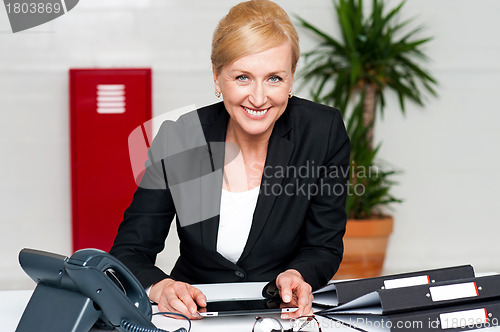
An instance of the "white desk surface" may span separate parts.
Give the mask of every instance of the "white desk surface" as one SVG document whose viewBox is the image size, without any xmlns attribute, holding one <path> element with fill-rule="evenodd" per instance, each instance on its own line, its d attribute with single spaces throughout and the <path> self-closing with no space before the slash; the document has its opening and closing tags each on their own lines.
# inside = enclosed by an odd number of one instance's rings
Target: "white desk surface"
<svg viewBox="0 0 500 332">
<path fill-rule="evenodd" d="M 17 291 L 0 291 L 0 324 L 2 324 L 1 332 L 14 332 L 28 302 L 32 294 L 33 290 L 19 290 Z M 223 317 L 205 318 L 200 320 L 192 321 L 191 332 L 222 332 L 226 331 L 231 332 L 250 332 L 255 320 L 255 316 L 235 316 L 231 317 Z M 157 327 L 169 331 L 174 330 L 182 326 L 188 326 L 182 321 L 155 315 L 152 321 Z M 350 332 L 355 330 L 340 325 L 327 319 L 318 317 L 321 321 L 323 332 L 341 330 Z M 280 320 L 286 329 L 288 326 L 289 322 L 285 320 Z M 272 315 L 272 317 L 279 318 L 279 315 Z M 101 331 L 93 329 L 92 332 Z"/>
<path fill-rule="evenodd" d="M 0 321 L 2 332 L 14 332 L 28 302 L 32 294 L 33 290 L 20 290 L 16 291 L 0 291 Z M 226 331 L 231 332 L 250 332 L 255 320 L 255 316 L 235 316 L 231 317 L 222 317 L 206 318 L 192 322 L 191 332 L 211 332 L 213 331 L 222 332 Z M 153 316 L 153 323 L 159 328 L 171 331 L 182 326 L 188 326 L 184 322 L 162 316 Z M 323 332 L 343 330 L 341 331 L 351 332 L 356 330 L 340 325 L 340 324 L 325 318 L 317 317 L 320 321 Z M 476 330 L 485 332 L 493 330 L 500 331 L 500 327 Z M 280 320 L 285 328 L 289 328 L 289 322 L 285 320 Z M 273 315 L 273 317 L 279 318 L 279 315 Z M 93 329 L 92 332 L 96 332 L 101 331 Z"/>
</svg>

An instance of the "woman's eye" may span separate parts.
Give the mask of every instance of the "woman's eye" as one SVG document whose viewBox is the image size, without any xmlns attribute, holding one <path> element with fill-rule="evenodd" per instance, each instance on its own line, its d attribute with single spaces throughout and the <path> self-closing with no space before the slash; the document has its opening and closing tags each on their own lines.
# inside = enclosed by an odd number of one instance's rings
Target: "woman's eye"
<svg viewBox="0 0 500 332">
<path fill-rule="evenodd" d="M 272 76 L 268 79 L 273 83 L 274 83 L 282 81 L 282 78 L 278 76 Z"/>
<path fill-rule="evenodd" d="M 249 81 L 247 80 L 249 79 L 248 76 L 244 75 L 240 75 L 236 77 L 237 80 L 243 82 Z"/>
</svg>

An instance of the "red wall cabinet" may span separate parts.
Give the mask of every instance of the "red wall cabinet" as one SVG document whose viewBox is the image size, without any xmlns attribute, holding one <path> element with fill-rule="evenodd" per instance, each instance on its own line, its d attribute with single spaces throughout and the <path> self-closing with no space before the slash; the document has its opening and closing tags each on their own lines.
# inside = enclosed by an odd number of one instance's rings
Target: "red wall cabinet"
<svg viewBox="0 0 500 332">
<path fill-rule="evenodd" d="M 131 168 L 131 161 L 129 155 L 128 138 L 132 131 L 151 118 L 151 69 L 70 69 L 70 110 L 72 201 L 73 249 L 96 248 L 108 251 L 111 247 L 124 211 L 130 203 L 134 192 L 137 187 Z"/>
</svg>

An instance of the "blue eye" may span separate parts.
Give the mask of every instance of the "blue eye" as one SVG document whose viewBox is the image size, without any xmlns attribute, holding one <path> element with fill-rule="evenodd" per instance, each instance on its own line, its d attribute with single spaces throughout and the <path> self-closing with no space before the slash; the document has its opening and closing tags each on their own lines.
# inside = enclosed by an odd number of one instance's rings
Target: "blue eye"
<svg viewBox="0 0 500 332">
<path fill-rule="evenodd" d="M 236 77 L 236 80 L 243 82 L 249 81 L 247 80 L 249 79 L 248 76 L 244 75 L 240 75 Z"/>
<path fill-rule="evenodd" d="M 268 79 L 273 83 L 276 83 L 282 81 L 282 78 L 278 76 L 272 76 Z"/>
</svg>

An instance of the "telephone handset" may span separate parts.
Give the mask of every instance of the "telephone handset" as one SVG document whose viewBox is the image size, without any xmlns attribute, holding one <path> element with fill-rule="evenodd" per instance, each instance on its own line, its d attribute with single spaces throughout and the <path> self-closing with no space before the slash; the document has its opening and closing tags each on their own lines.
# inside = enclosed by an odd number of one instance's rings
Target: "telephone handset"
<svg viewBox="0 0 500 332">
<path fill-rule="evenodd" d="M 24 312 L 16 332 L 48 331 L 55 332 L 88 332 L 95 323 L 100 328 L 115 329 L 121 332 L 133 331 L 156 332 L 166 332 L 158 328 L 151 322 L 152 314 L 152 309 L 147 295 L 137 279 L 119 260 L 103 251 L 95 249 L 81 249 L 69 257 L 32 249 L 23 249 L 19 255 L 19 260 L 23 270 L 38 284 Z M 182 328 L 176 331 L 187 331 Z"/>
<path fill-rule="evenodd" d="M 64 262 L 65 268 L 69 276 L 77 286 L 81 293 L 88 297 L 99 306 L 103 313 L 102 319 L 106 325 L 113 326 L 120 326 L 123 319 L 136 323 L 139 326 L 153 329 L 156 327 L 151 323 L 152 313 L 151 305 L 147 295 L 137 279 L 132 274 L 123 264 L 114 257 L 107 253 L 92 249 L 84 249 L 74 253 L 71 257 Z"/>
</svg>

